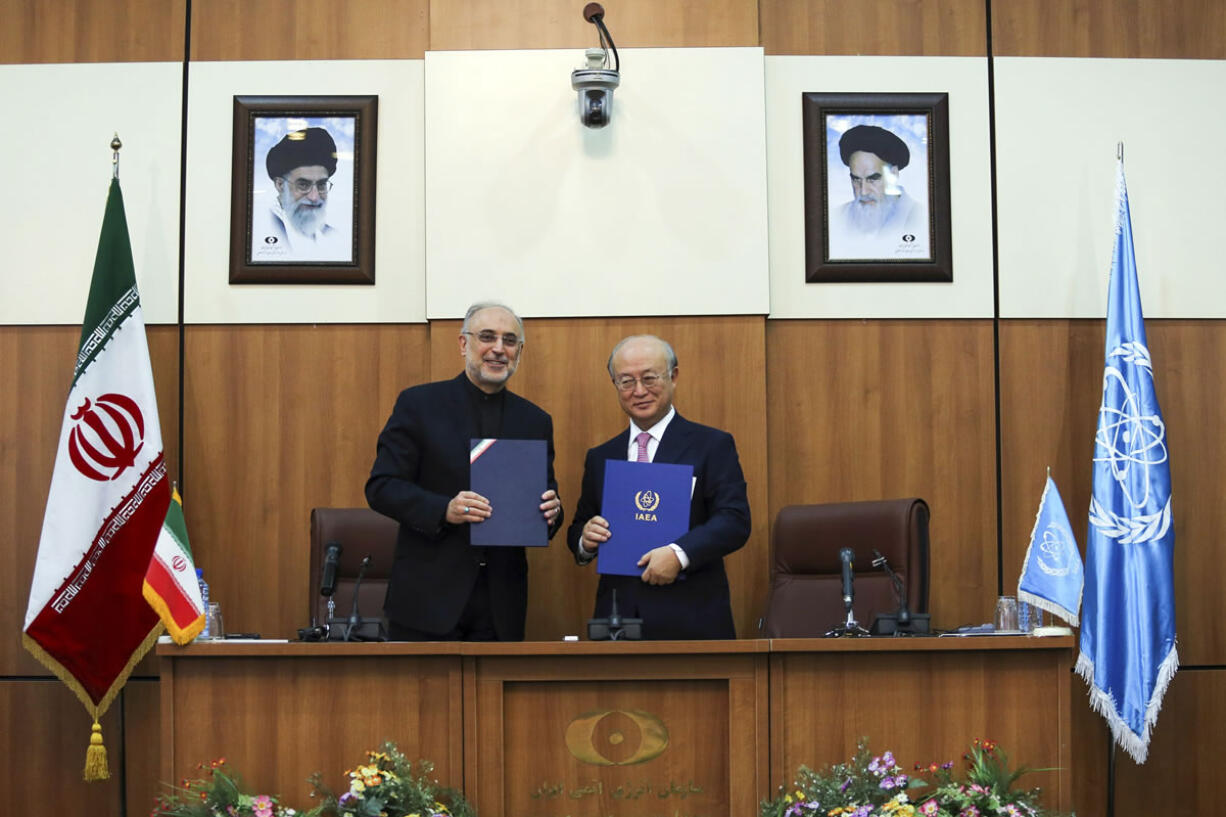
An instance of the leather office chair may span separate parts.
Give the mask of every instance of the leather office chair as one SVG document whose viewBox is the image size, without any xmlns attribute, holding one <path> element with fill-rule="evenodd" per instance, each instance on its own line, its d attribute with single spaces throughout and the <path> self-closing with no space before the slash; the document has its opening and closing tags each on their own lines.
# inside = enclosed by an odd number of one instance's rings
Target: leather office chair
<svg viewBox="0 0 1226 817">
<path fill-rule="evenodd" d="M 313 623 L 324 624 L 327 620 L 327 599 L 319 594 L 323 559 L 327 545 L 334 542 L 343 546 L 340 560 L 335 595 L 335 617 L 343 621 L 351 614 L 354 587 L 363 557 L 370 555 L 373 562 L 364 575 L 359 592 L 360 614 L 367 619 L 381 617 L 398 534 L 398 523 L 368 508 L 341 508 L 319 507 L 311 511 L 309 590 L 310 613 Z"/>
<path fill-rule="evenodd" d="M 929 508 L 921 498 L 789 506 L 779 511 L 772 532 L 771 588 L 762 629 L 764 637 L 820 637 L 846 621 L 842 597 L 840 550 L 848 546 L 855 552 L 854 611 L 857 622 L 867 630 L 876 615 L 897 613 L 898 602 L 891 578 L 881 569 L 872 567 L 873 549 L 879 550 L 902 580 L 907 592 L 908 610 L 913 613 L 928 612 Z"/>
</svg>

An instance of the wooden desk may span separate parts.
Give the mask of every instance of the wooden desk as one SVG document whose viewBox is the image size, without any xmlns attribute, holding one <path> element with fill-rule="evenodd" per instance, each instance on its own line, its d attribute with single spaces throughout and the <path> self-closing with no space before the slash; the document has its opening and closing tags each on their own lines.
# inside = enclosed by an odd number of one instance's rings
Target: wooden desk
<svg viewBox="0 0 1226 817">
<path fill-rule="evenodd" d="M 890 748 L 903 763 L 955 760 L 975 736 L 996 739 L 1016 763 L 1060 768 L 1026 778 L 1026 785 L 1043 785 L 1049 805 L 1069 809 L 1069 684 L 1072 638 L 1038 639 L 998 637 L 969 639 L 745 640 L 726 642 L 534 642 L 514 644 L 282 644 L 212 643 L 161 647 L 163 779 L 192 776 L 195 764 L 225 755 L 250 787 L 276 792 L 294 806 L 308 805 L 305 777 L 318 770 L 339 790 L 345 772 L 385 740 L 395 741 L 410 759 L 430 758 L 439 780 L 464 790 L 482 817 L 675 817 L 746 817 L 803 763 L 815 767 L 847 759 L 862 735 L 879 751 Z"/>
</svg>

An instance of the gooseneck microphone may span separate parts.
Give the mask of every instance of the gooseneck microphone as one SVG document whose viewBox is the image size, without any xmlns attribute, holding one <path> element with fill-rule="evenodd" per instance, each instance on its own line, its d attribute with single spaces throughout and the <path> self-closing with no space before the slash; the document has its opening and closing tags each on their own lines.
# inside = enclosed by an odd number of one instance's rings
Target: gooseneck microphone
<svg viewBox="0 0 1226 817">
<path fill-rule="evenodd" d="M 361 619 L 359 607 L 360 591 L 361 584 L 365 573 L 374 560 L 369 554 L 363 558 L 354 584 L 352 606 L 346 629 L 344 640 L 349 642 L 361 626 Z"/>
<path fill-rule="evenodd" d="M 839 551 L 841 564 L 842 578 L 842 594 L 845 610 L 851 613 L 854 597 L 854 553 L 852 549 L 845 547 Z"/>
<path fill-rule="evenodd" d="M 323 562 L 321 583 L 319 592 L 321 596 L 329 597 L 335 594 L 340 556 L 343 551 L 343 546 L 336 542 L 332 542 L 327 545 Z"/>
<path fill-rule="evenodd" d="M 900 576 L 889 566 L 888 559 L 877 550 L 873 551 L 875 557 L 872 563 L 873 567 L 881 567 L 890 578 L 899 601 L 899 607 L 896 615 L 898 626 L 904 628 L 910 624 L 911 616 L 907 601 L 906 588 Z"/>
</svg>

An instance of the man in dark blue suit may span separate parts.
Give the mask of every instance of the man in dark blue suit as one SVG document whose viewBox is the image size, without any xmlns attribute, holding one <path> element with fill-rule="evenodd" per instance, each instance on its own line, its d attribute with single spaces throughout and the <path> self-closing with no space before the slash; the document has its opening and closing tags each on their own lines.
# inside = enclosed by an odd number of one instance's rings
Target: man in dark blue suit
<svg viewBox="0 0 1226 817">
<path fill-rule="evenodd" d="M 589 563 L 613 533 L 600 511 L 606 459 L 692 464 L 694 475 L 689 531 L 672 543 L 645 551 L 637 563 L 644 570 L 640 576 L 600 575 L 594 616 L 608 617 L 614 589 L 621 616 L 642 618 L 644 639 L 697 639 L 736 638 L 723 557 L 746 544 L 751 528 L 746 484 L 731 434 L 689 421 L 677 413 L 672 404 L 678 373 L 677 359 L 670 345 L 656 336 L 631 336 L 616 344 L 607 365 L 623 409 L 630 419 L 629 429 L 587 452 L 581 494 L 575 518 L 568 530 L 568 544 L 580 566 Z"/>
<path fill-rule="evenodd" d="M 552 536 L 562 524 L 562 507 L 556 492 L 552 420 L 546 412 L 504 388 L 521 360 L 524 344 L 523 322 L 508 308 L 499 304 L 476 304 L 468 310 L 458 339 L 466 370 L 454 379 L 410 387 L 401 392 L 391 416 L 378 439 L 377 454 L 365 491 L 371 508 L 401 523 L 384 608 L 392 640 L 415 641 L 445 640 L 502 641 L 523 640 L 527 602 L 527 561 L 523 547 L 473 547 L 470 543 L 470 524 L 479 524 L 497 511 L 486 498 L 468 489 L 470 439 L 479 438 L 541 439 L 547 442 L 547 489 L 539 504 Z"/>
</svg>

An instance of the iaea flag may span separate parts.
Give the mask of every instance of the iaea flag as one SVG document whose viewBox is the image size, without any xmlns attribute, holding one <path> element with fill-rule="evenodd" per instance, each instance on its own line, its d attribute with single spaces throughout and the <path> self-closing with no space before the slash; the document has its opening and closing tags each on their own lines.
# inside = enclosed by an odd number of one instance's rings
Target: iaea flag
<svg viewBox="0 0 1226 817">
<path fill-rule="evenodd" d="M 1068 516 L 1055 483 L 1049 475 L 1043 492 L 1018 585 L 1018 600 L 1037 606 L 1077 627 L 1083 587 L 1083 565 Z"/>
<path fill-rule="evenodd" d="M 1122 165 L 1118 168 L 1116 226 L 1107 315 L 1103 390 L 1094 445 L 1093 480 L 1086 553 L 1086 579 L 1077 670 L 1090 686 L 1091 706 L 1106 718 L 1116 742 L 1139 763 L 1145 762 L 1151 735 L 1167 687 L 1178 667 L 1175 624 L 1171 487 L 1166 432 L 1155 393 L 1153 371 L 1142 314 L 1127 193 Z"/>
</svg>

